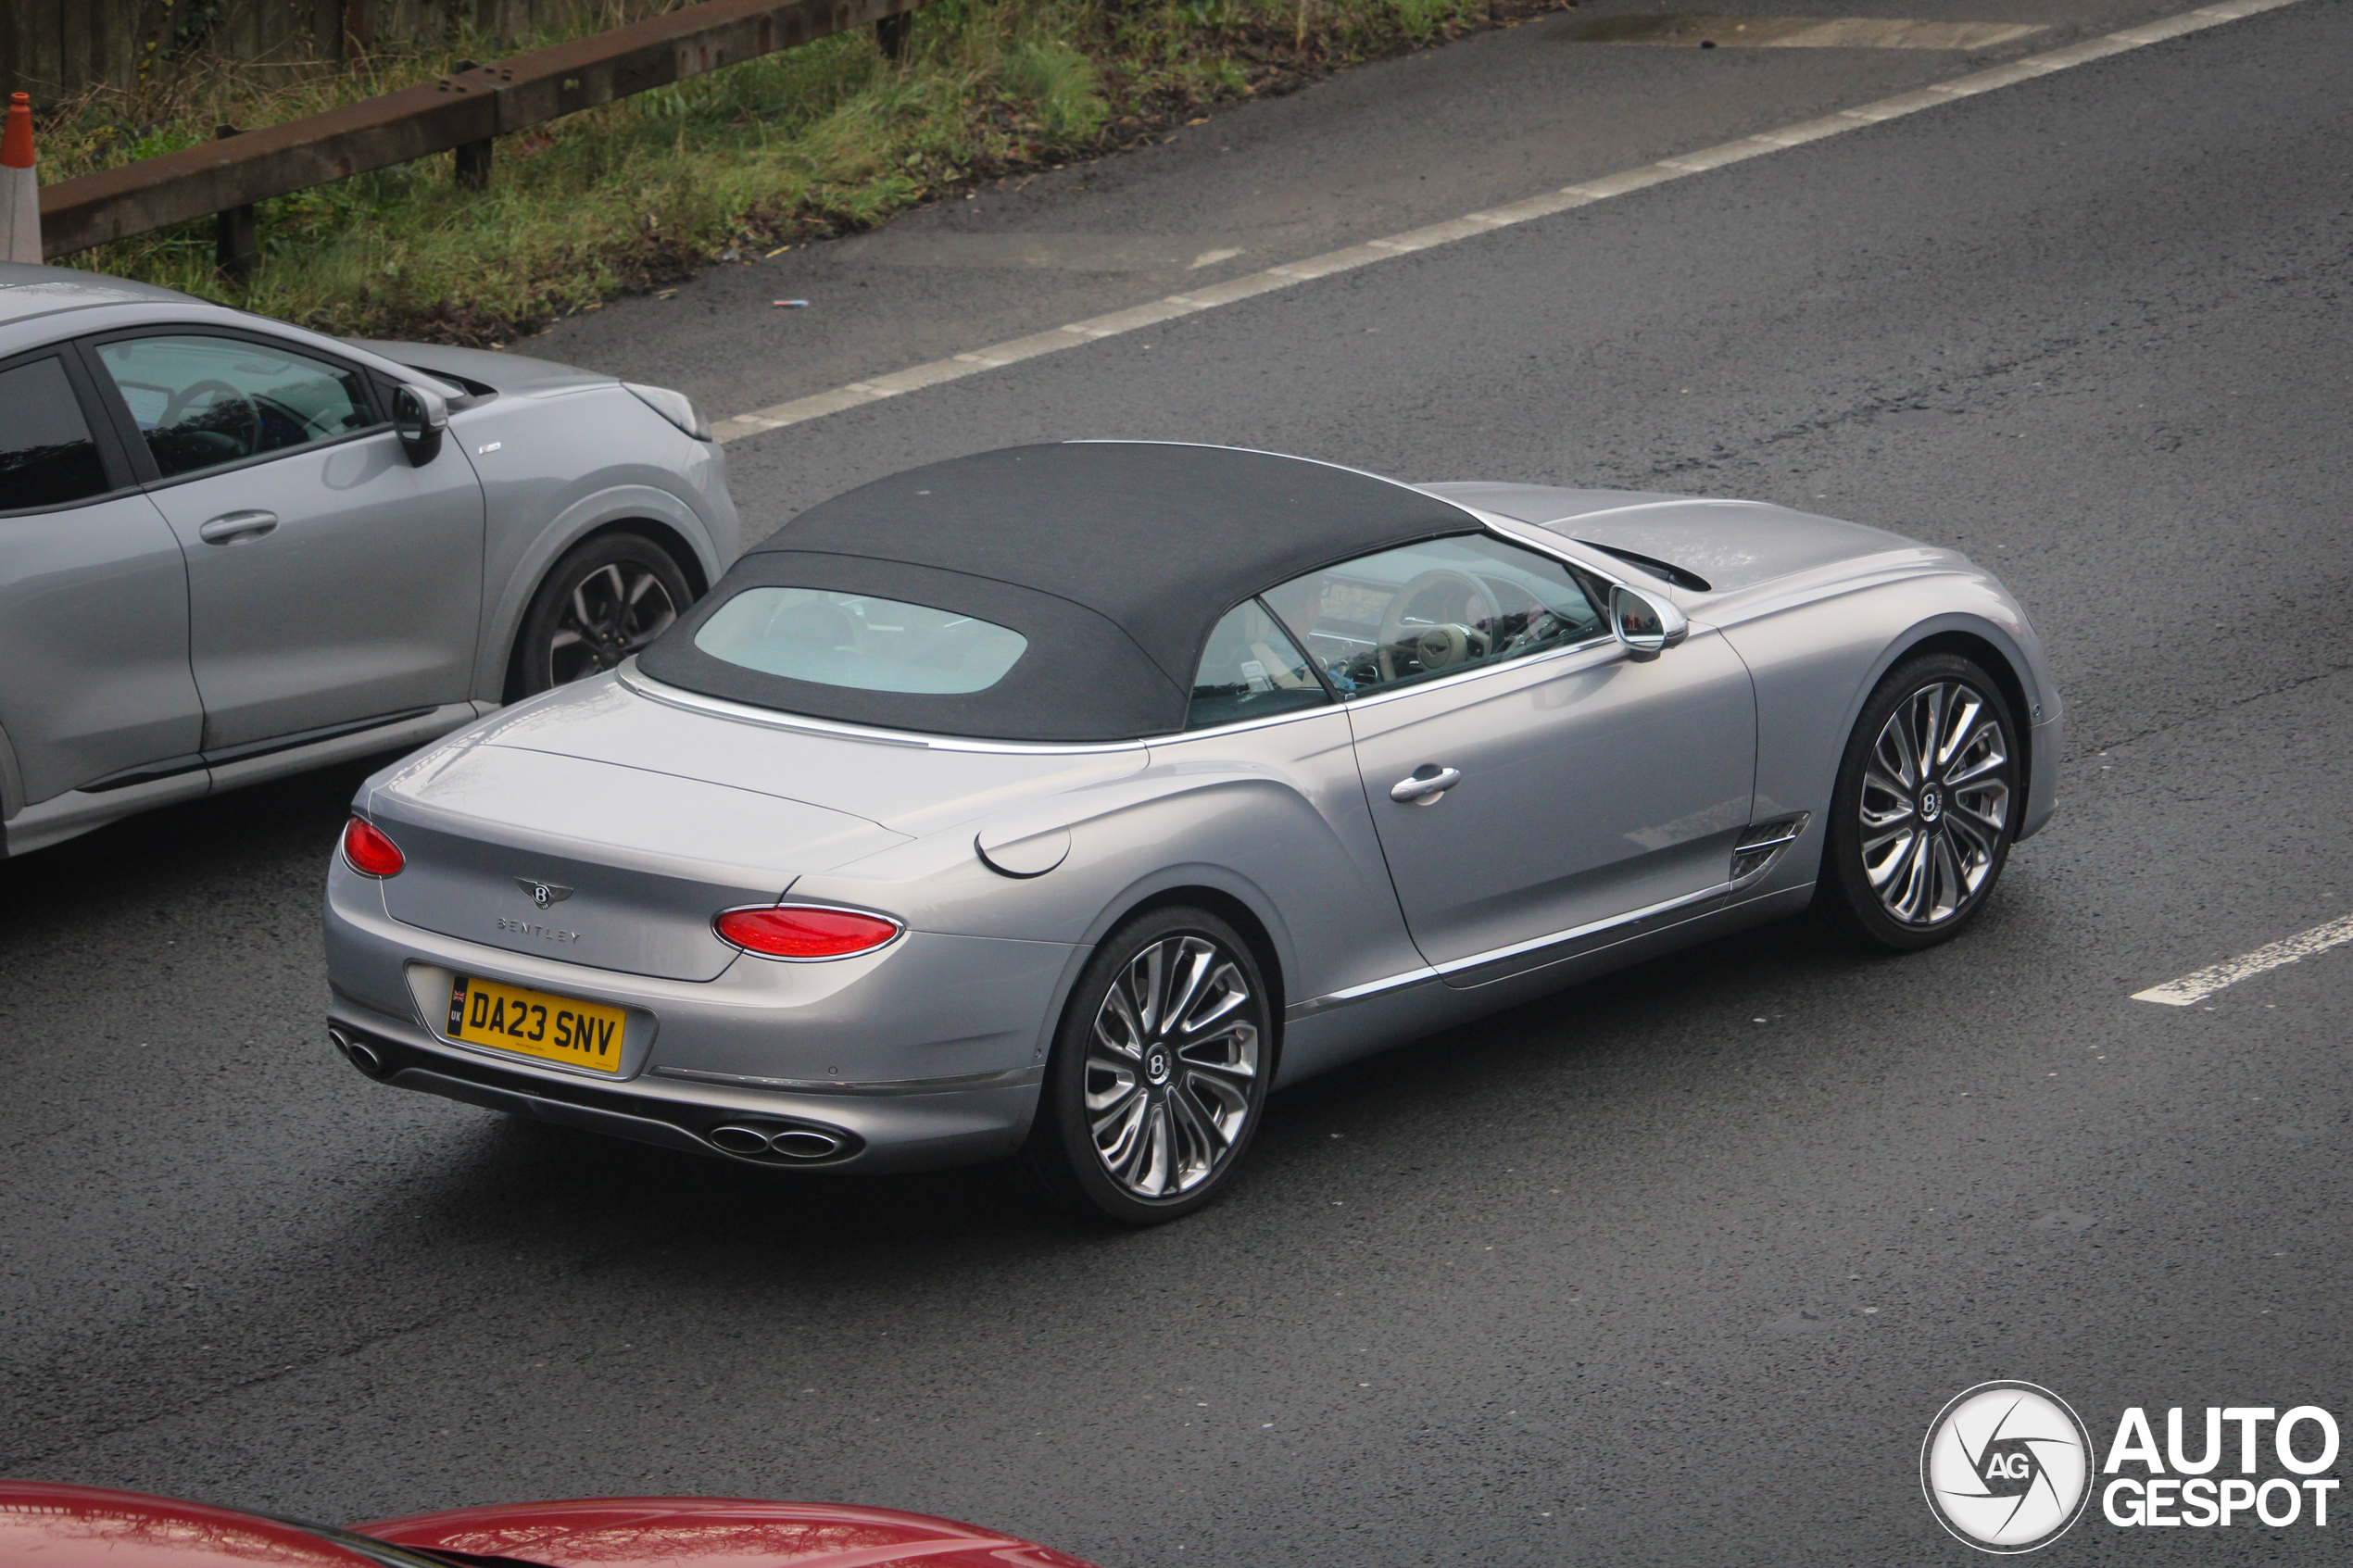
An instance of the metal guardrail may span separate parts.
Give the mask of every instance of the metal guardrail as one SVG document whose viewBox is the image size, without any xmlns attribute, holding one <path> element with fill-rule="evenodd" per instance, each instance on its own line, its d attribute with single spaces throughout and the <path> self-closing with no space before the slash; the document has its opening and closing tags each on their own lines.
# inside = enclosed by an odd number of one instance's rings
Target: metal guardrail
<svg viewBox="0 0 2353 1568">
<path fill-rule="evenodd" d="M 268 128 L 223 134 L 218 141 L 48 185 L 40 192 L 44 255 L 52 258 L 170 225 L 218 215 L 221 264 L 232 270 L 252 260 L 251 206 L 259 201 L 456 148 L 461 182 L 486 183 L 493 138 L 822 37 L 875 23 L 888 54 L 903 50 L 908 15 L 926 0 L 708 0 L 700 4 L 593 36 L 462 70 L 439 80 Z"/>
</svg>

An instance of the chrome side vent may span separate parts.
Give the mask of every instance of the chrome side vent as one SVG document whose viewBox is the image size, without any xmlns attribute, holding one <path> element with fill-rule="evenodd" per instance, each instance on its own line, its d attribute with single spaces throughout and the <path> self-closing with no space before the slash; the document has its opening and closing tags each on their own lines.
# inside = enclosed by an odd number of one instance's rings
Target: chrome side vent
<svg viewBox="0 0 2353 1568">
<path fill-rule="evenodd" d="M 1799 812 L 1755 824 L 1742 833 L 1733 848 L 1730 874 L 1730 883 L 1735 889 L 1757 881 L 1804 833 L 1810 821 L 1810 813 Z"/>
</svg>

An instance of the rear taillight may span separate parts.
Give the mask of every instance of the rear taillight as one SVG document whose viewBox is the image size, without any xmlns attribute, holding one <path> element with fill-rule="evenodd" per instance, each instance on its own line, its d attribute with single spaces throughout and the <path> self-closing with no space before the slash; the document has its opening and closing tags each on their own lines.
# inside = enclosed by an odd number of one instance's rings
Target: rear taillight
<svg viewBox="0 0 2353 1568">
<path fill-rule="evenodd" d="M 405 859 L 398 847 L 384 834 L 363 819 L 355 816 L 348 822 L 343 836 L 342 848 L 346 863 L 361 874 L 379 879 L 394 876 L 404 869 Z"/>
<path fill-rule="evenodd" d="M 903 928 L 897 921 L 863 912 L 816 906 L 780 906 L 733 909 L 718 915 L 712 925 L 718 936 L 734 946 L 760 956 L 788 960 L 815 960 L 842 959 L 872 951 L 892 942 Z"/>
</svg>

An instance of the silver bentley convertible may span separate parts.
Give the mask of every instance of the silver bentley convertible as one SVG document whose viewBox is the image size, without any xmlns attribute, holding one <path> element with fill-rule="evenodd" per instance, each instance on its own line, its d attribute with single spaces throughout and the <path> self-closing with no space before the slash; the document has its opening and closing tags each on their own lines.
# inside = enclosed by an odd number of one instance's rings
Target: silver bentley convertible
<svg viewBox="0 0 2353 1568">
<path fill-rule="evenodd" d="M 634 660 L 482 719 L 367 781 L 328 879 L 333 1040 L 370 1077 L 508 1111 L 740 1161 L 875 1172 L 1011 1157 L 1046 1196 L 1136 1224 L 1187 1213 L 1230 1180 L 1277 1086 L 1619 965 L 1807 908 L 1854 940 L 1905 950 L 1951 938 L 1985 906 L 2012 846 L 2050 816 L 2062 711 L 2033 629 L 2001 583 L 1955 552 L 1770 504 L 1498 483 L 1406 484 L 1299 458 L 1197 445 L 1083 441 L 959 458 L 870 483 L 811 509 L 737 561 L 697 608 Z"/>
</svg>

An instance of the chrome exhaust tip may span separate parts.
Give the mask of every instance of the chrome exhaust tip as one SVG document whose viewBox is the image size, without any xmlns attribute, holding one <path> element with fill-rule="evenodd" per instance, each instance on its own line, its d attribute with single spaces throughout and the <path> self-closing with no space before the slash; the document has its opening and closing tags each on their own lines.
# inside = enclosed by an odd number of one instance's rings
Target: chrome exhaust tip
<svg viewBox="0 0 2353 1568">
<path fill-rule="evenodd" d="M 841 1152 L 846 1146 L 842 1137 L 811 1127 L 794 1127 L 776 1133 L 769 1141 L 769 1147 L 776 1154 L 788 1160 L 808 1160 L 826 1159 Z"/>
<path fill-rule="evenodd" d="M 330 1028 L 331 1040 L 353 1065 L 370 1077 L 381 1076 L 384 1070 L 384 1062 L 380 1054 L 365 1041 L 352 1037 L 339 1029 Z"/>
<path fill-rule="evenodd" d="M 716 1148 L 736 1157 L 773 1162 L 803 1164 L 834 1159 L 851 1151 L 854 1146 L 850 1135 L 810 1124 L 776 1124 L 749 1123 L 721 1124 L 703 1135 Z"/>
<path fill-rule="evenodd" d="M 707 1135 L 711 1143 L 725 1152 L 741 1156 L 755 1157 L 767 1151 L 769 1145 L 768 1135 L 751 1127 L 730 1124 L 712 1129 Z"/>
</svg>

